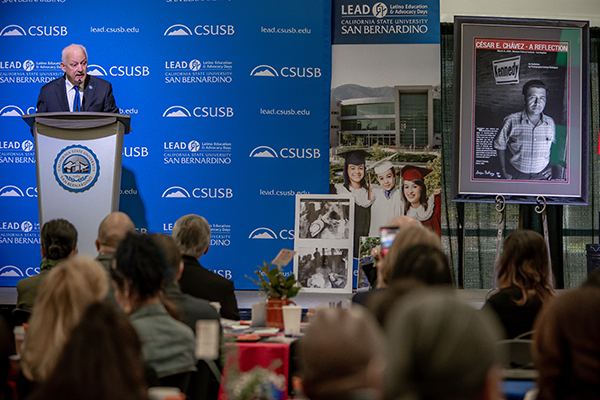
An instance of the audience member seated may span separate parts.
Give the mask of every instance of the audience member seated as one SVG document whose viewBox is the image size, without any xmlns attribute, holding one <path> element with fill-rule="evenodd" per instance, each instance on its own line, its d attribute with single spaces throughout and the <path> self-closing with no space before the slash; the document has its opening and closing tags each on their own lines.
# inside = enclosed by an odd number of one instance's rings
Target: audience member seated
<svg viewBox="0 0 600 400">
<path fill-rule="evenodd" d="M 452 287 L 453 283 L 452 273 L 450 269 L 448 259 L 444 252 L 436 246 L 420 244 L 404 248 L 395 259 L 396 264 L 391 265 L 391 283 L 386 289 L 374 293 L 367 303 L 367 307 L 372 311 L 379 322 L 384 326 L 388 315 L 393 305 L 405 295 L 417 288 L 440 285 Z"/>
<path fill-rule="evenodd" d="M 172 236 L 180 248 L 184 263 L 184 269 L 179 281 L 181 289 L 184 293 L 213 302 L 219 302 L 221 306 L 220 311 L 221 317 L 233 320 L 240 320 L 239 312 L 235 295 L 233 282 L 203 267 L 199 262 L 200 257 L 207 253 L 209 249 L 211 231 L 208 223 L 205 218 L 191 213 L 180 218 L 175 222 L 172 232 Z"/>
<path fill-rule="evenodd" d="M 72 331 L 51 373 L 45 383 L 38 388 L 29 399 L 37 400 L 149 400 L 144 374 L 144 365 L 141 342 L 135 330 L 125 315 L 119 312 L 111 304 L 98 302 L 91 305 L 83 315 L 79 323 Z"/>
<path fill-rule="evenodd" d="M 22 376 L 18 386 L 20 399 L 24 399 L 33 385 L 45 382 L 54 368 L 57 360 L 71 331 L 79 322 L 87 307 L 94 302 L 100 301 L 105 298 L 108 288 L 105 272 L 100 263 L 86 256 L 79 256 L 65 259 L 56 265 L 49 273 L 41 286 L 34 310 L 29 321 L 27 330 L 21 353 L 21 370 Z"/>
<path fill-rule="evenodd" d="M 0 400 L 12 400 L 13 396 L 13 390 L 8 381 L 9 379 L 9 373 L 11 370 L 9 357 L 14 354 L 15 354 L 14 339 L 4 318 L 0 315 Z"/>
<path fill-rule="evenodd" d="M 501 398 L 500 388 L 502 356 L 496 344 L 501 335 L 501 329 L 493 314 L 476 310 L 471 306 L 457 299 L 452 290 L 426 288 L 407 295 L 391 312 L 386 331 L 388 337 L 387 364 L 385 379 L 385 399 L 390 400 L 428 399 L 445 400 L 496 400 Z"/>
<path fill-rule="evenodd" d="M 510 339 L 532 330 L 534 321 L 544 302 L 555 294 L 550 284 L 548 253 L 544 237 L 535 232 L 528 230 L 517 230 L 508 235 L 505 240 L 502 254 L 499 261 L 498 276 L 498 286 L 500 290 L 489 298 L 483 308 L 494 310 L 499 317 L 505 330 L 506 338 Z"/>
<path fill-rule="evenodd" d="M 114 294 L 114 288 L 110 280 L 110 269 L 115 252 L 118 245 L 128 232 L 134 232 L 136 227 L 127 214 L 120 212 L 113 212 L 104 218 L 100 224 L 98 230 L 98 234 L 95 243 L 98 253 L 97 259 L 105 268 L 109 285 L 109 291 L 107 295 L 107 301 L 117 307 L 119 307 Z"/>
<path fill-rule="evenodd" d="M 165 297 L 176 306 L 179 316 L 179 320 L 186 324 L 195 332 L 196 328 L 196 322 L 199 320 L 215 320 L 220 321 L 220 315 L 213 306 L 206 300 L 198 298 L 182 292 L 179 286 L 178 280 L 182 273 L 184 267 L 179 248 L 172 238 L 172 237 L 165 234 L 153 234 L 152 237 L 164 254 L 171 269 L 173 279 L 167 282 L 163 290 Z"/>
<path fill-rule="evenodd" d="M 198 298 L 184 293 L 180 290 L 178 281 L 184 268 L 179 248 L 171 236 L 164 234 L 153 234 L 152 237 L 159 246 L 165 255 L 173 273 L 173 279 L 167 283 L 163 291 L 167 299 L 173 303 L 177 308 L 180 320 L 191 328 L 196 334 L 196 322 L 199 320 L 214 320 L 220 323 L 220 316 L 214 307 L 206 300 Z M 217 400 L 220 385 L 209 365 L 204 361 L 200 360 L 197 365 L 197 370 L 192 376 L 188 393 L 188 399 Z M 221 367 L 218 359 L 214 365 L 218 370 Z"/>
<path fill-rule="evenodd" d="M 166 282 L 173 279 L 172 272 L 164 255 L 150 236 L 128 233 L 118 246 L 111 273 L 115 286 L 116 299 L 129 317 L 142 342 L 146 362 L 155 370 L 159 378 L 194 371 L 196 362 L 194 355 L 194 335 L 192 329 L 171 317 L 161 301 L 161 292 Z"/>
<path fill-rule="evenodd" d="M 17 309 L 31 313 L 41 284 L 44 280 L 52 268 L 61 260 L 77 252 L 77 232 L 74 226 L 66 220 L 61 219 L 57 219 L 46 222 L 43 226 L 40 234 L 41 240 L 41 252 L 43 260 L 40 266 L 40 270 L 39 274 L 20 280 L 17 284 Z"/>
<path fill-rule="evenodd" d="M 541 311 L 534 325 L 535 329 L 533 351 L 535 368 L 539 371 L 537 386 L 539 391 L 537 400 L 581 400 L 600 399 L 600 287 L 590 281 L 584 287 L 567 291 L 550 300 Z"/>
<path fill-rule="evenodd" d="M 303 392 L 309 400 L 355 399 L 374 400 L 382 398 L 383 385 L 385 337 L 373 317 L 360 306 L 356 306 L 349 309 L 333 308 L 320 310 L 313 319 L 305 334 L 299 341 L 298 354 Z"/>
<path fill-rule="evenodd" d="M 371 257 L 375 260 L 375 264 L 367 264 L 362 266 L 363 269 L 372 288 L 380 287 L 380 284 L 385 285 L 382 280 L 381 273 L 381 244 L 371 250 Z M 422 226 L 421 222 L 414 218 L 401 215 L 403 216 L 396 216 L 388 221 L 385 226 L 387 228 L 396 228 L 401 229 L 408 226 Z"/>
<path fill-rule="evenodd" d="M 358 303 L 363 305 L 367 305 L 371 299 L 383 292 L 382 289 L 388 286 L 392 280 L 392 269 L 401 269 L 398 267 L 402 262 L 400 255 L 404 249 L 420 244 L 429 246 L 438 249 L 441 253 L 441 242 L 439 237 L 434 231 L 419 224 L 405 222 L 408 224 L 401 228 L 389 249 L 386 255 L 378 264 L 379 275 L 378 280 L 378 290 L 372 290 L 367 292 L 357 293 L 353 298 L 353 302 Z M 408 216 L 403 218 L 410 219 Z"/>
</svg>

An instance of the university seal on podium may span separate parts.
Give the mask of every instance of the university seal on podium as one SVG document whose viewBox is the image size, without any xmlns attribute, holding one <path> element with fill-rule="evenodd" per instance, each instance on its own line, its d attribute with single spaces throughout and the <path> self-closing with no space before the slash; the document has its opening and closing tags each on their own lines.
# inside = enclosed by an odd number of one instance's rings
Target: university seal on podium
<svg viewBox="0 0 600 400">
<path fill-rule="evenodd" d="M 73 192 L 82 192 L 91 188 L 96 182 L 98 178 L 100 169 L 99 163 L 97 158 L 93 151 L 86 147 L 81 145 L 71 145 L 61 150 L 57 155 L 54 161 L 54 175 L 57 182 L 66 190 Z"/>
</svg>

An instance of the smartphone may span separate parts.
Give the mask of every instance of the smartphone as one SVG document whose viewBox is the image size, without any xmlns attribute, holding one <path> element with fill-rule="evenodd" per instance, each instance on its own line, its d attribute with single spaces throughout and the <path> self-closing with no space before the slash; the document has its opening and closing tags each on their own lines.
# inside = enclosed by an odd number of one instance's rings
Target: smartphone
<svg viewBox="0 0 600 400">
<path fill-rule="evenodd" d="M 380 234 L 382 250 L 382 257 L 386 257 L 385 256 L 387 252 L 394 240 L 400 228 L 387 228 L 385 227 L 380 229 Z"/>
</svg>

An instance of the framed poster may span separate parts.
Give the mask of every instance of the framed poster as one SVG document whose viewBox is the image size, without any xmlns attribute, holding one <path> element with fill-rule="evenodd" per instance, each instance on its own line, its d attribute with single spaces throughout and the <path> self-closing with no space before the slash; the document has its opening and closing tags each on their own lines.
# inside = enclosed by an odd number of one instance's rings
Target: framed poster
<svg viewBox="0 0 600 400">
<path fill-rule="evenodd" d="M 536 203 L 537 196 L 543 196 L 549 204 L 587 204 L 588 198 L 589 22 L 475 17 L 455 17 L 455 59 L 453 165 L 452 197 L 454 201 L 494 202 L 497 195 L 503 195 L 508 203 Z"/>
<path fill-rule="evenodd" d="M 317 292 L 348 293 L 352 292 L 354 212 L 354 197 L 341 195 L 296 195 L 295 251 L 294 274 L 299 282 L 303 292 Z"/>
</svg>

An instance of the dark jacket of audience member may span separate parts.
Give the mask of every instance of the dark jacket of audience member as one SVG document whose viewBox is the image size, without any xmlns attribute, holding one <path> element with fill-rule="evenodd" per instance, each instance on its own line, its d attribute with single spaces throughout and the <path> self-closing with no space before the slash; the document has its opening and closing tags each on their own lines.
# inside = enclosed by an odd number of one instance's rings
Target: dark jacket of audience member
<svg viewBox="0 0 600 400">
<path fill-rule="evenodd" d="M 500 291 L 489 298 L 483 308 L 494 310 L 499 317 L 506 332 L 506 337 L 512 338 L 532 330 L 535 319 L 544 302 L 555 294 L 550 284 L 548 253 L 544 237 L 534 231 L 526 230 L 519 230 L 513 232 L 505 238 L 503 251 L 499 261 L 498 276 L 498 286 Z"/>
<path fill-rule="evenodd" d="M 66 258 L 77 251 L 77 232 L 74 226 L 69 222 L 63 219 L 50 220 L 44 224 L 40 233 L 41 241 L 42 261 L 39 274 L 20 280 L 17 284 L 17 308 L 26 311 L 31 312 L 38 294 L 40 286 L 51 269 L 62 259 Z"/>
<path fill-rule="evenodd" d="M 105 303 L 95 303 L 89 307 L 82 317 L 79 325 L 74 328 L 48 380 L 32 395 L 31 400 L 148 400 L 147 388 L 144 376 L 144 364 L 141 343 L 135 330 L 125 315 L 117 311 L 112 305 Z"/>
<path fill-rule="evenodd" d="M 12 400 L 13 394 L 12 388 L 8 383 L 10 364 L 9 357 L 15 353 L 14 339 L 4 318 L 0 315 L 0 400 Z"/>
<path fill-rule="evenodd" d="M 533 353 L 535 366 L 539 373 L 537 385 L 539 389 L 537 400 L 581 400 L 600 399 L 600 288 L 592 284 L 565 292 L 550 301 L 542 310 L 535 324 L 534 343 Z"/>
<path fill-rule="evenodd" d="M 184 269 L 179 281 L 182 292 L 213 302 L 219 302 L 221 306 L 220 316 L 227 319 L 236 320 L 240 319 L 233 281 L 225 278 L 200 265 L 199 259 L 209 251 L 211 233 L 210 226 L 205 218 L 194 214 L 190 214 L 180 217 L 175 223 L 171 235 L 178 245 L 183 256 Z"/>
</svg>

